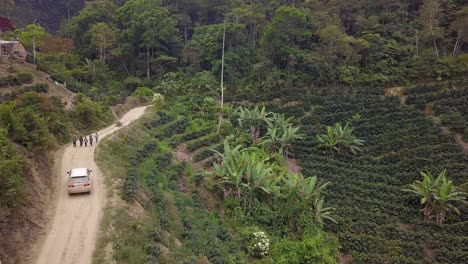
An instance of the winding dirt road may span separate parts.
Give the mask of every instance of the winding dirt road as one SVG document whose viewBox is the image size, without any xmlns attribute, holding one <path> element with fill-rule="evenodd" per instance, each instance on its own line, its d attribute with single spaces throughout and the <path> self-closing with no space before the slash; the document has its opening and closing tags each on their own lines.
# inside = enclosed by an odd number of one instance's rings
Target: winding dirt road
<svg viewBox="0 0 468 264">
<path fill-rule="evenodd" d="M 62 155 L 56 158 L 55 180 L 57 180 L 56 191 L 56 202 L 55 212 L 45 238 L 38 247 L 39 251 L 35 263 L 40 264 L 88 264 L 92 262 L 93 252 L 95 248 L 97 235 L 99 228 L 99 224 L 103 214 L 102 210 L 105 204 L 106 194 L 103 176 L 101 172 L 94 162 L 94 152 L 96 145 L 85 147 L 79 147 L 79 143 L 75 149 L 71 144 L 61 151 Z M 68 175 L 65 173 L 73 167 L 87 167 L 93 170 L 92 175 L 93 188 L 91 194 L 80 194 L 69 196 L 67 192 L 67 187 Z M 142 116 L 147 107 L 146 106 L 133 109 L 123 116 L 119 121 L 124 125 L 120 127 L 113 125 L 98 132 L 99 136 L 99 141 L 135 120 Z"/>
</svg>

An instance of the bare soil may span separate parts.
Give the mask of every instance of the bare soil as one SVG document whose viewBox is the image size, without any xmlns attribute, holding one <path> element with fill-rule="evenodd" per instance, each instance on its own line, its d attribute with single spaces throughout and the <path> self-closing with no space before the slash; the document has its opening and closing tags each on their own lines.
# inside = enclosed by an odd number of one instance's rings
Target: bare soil
<svg viewBox="0 0 468 264">
<path fill-rule="evenodd" d="M 46 231 L 46 235 L 42 239 L 38 239 L 35 246 L 33 247 L 34 263 L 43 264 L 59 264 L 71 263 L 78 264 L 91 263 L 94 249 L 96 244 L 96 239 L 106 199 L 106 188 L 104 184 L 104 176 L 97 166 L 94 160 L 94 151 L 97 144 L 95 144 L 91 147 L 79 147 L 74 148 L 71 144 L 64 147 L 63 152 L 58 153 L 55 158 L 57 166 L 55 177 L 55 206 L 51 209 L 52 219 Z M 92 178 L 93 188 L 91 194 L 84 194 L 68 195 L 67 190 L 67 184 L 68 178 L 66 172 L 74 167 L 86 167 L 92 169 Z M 130 111 L 121 118 L 122 126 L 118 127 L 114 125 L 108 127 L 98 132 L 101 140 L 140 117 L 145 111 L 146 107 L 138 107 Z"/>
<path fill-rule="evenodd" d="M 297 160 L 296 159 L 288 158 L 287 157 L 286 162 L 288 168 L 288 172 L 291 173 L 298 173 L 303 169 L 297 164 Z"/>
<path fill-rule="evenodd" d="M 453 135 L 455 141 L 462 149 L 465 154 L 468 154 L 468 142 L 466 142 L 463 140 L 463 136 L 461 134 L 453 132 L 447 127 L 444 126 L 440 129 L 442 129 L 442 132 L 448 135 Z"/>
</svg>

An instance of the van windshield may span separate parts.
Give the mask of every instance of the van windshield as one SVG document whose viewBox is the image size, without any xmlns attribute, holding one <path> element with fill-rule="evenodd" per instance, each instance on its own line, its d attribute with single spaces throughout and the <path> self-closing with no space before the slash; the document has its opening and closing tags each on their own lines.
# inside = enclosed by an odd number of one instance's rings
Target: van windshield
<svg viewBox="0 0 468 264">
<path fill-rule="evenodd" d="M 88 182 L 88 178 L 85 176 L 81 176 L 83 177 L 74 177 L 70 178 L 70 182 L 73 183 L 79 183 Z"/>
</svg>

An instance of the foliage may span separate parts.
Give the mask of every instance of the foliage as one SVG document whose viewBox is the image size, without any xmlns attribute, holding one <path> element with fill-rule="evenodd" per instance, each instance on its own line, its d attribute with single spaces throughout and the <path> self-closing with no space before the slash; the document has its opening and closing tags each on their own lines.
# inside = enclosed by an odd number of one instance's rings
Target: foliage
<svg viewBox="0 0 468 264">
<path fill-rule="evenodd" d="M 153 98 L 155 94 L 154 94 L 153 90 L 147 87 L 138 87 L 132 95 L 135 96 L 141 100 L 149 101 Z"/>
<path fill-rule="evenodd" d="M 20 201 L 21 195 L 25 182 L 24 176 L 26 171 L 25 161 L 21 155 L 17 151 L 7 136 L 7 133 L 5 129 L 0 129 L 0 172 L 1 170 L 0 180 L 2 183 L 0 186 L 0 207 L 16 207 Z"/>
<path fill-rule="evenodd" d="M 250 239 L 249 243 L 247 247 L 250 255 L 260 258 L 264 257 L 269 254 L 268 253 L 270 248 L 270 242 L 268 236 L 264 233 L 266 232 L 258 231 L 259 232 L 254 232 L 250 235 Z"/>
<path fill-rule="evenodd" d="M 73 118 L 76 122 L 76 127 L 83 130 L 89 130 L 94 129 L 103 124 L 107 122 L 111 121 L 111 117 L 109 109 L 105 106 L 97 102 L 94 102 L 87 98 L 83 94 L 79 94 L 75 109 L 73 111 Z"/>
<path fill-rule="evenodd" d="M 31 73 L 24 72 L 14 76 L 11 75 L 3 77 L 0 77 L 0 87 L 11 86 L 17 86 L 25 84 L 31 83 L 33 79 L 33 77 Z"/>
<path fill-rule="evenodd" d="M 12 24 L 11 20 L 5 17 L 0 16 L 0 32 L 11 31 L 15 30 L 14 29 L 13 22 Z"/>
<path fill-rule="evenodd" d="M 49 145 L 50 133 L 44 117 L 37 113 L 35 108 L 38 107 L 45 106 L 46 102 L 35 103 L 34 100 L 41 98 L 34 93 L 27 93 L 21 98 L 24 101 L 15 102 L 17 101 L 11 101 L 0 105 L 0 123 L 6 130 L 9 136 L 12 140 L 25 146 L 31 149 L 32 147 L 44 148 L 51 147 Z M 30 101 L 27 99 L 33 99 Z"/>
<path fill-rule="evenodd" d="M 362 146 L 365 141 L 361 139 L 359 139 L 353 135 L 353 128 L 349 127 L 349 123 L 342 127 L 341 123 L 336 123 L 335 126 L 327 126 L 327 134 L 317 134 L 316 137 L 320 147 L 327 148 L 330 154 L 337 153 L 343 153 L 348 150 L 355 154 L 359 151 L 361 151 L 360 146 Z"/>
<path fill-rule="evenodd" d="M 455 86 L 451 89 L 446 89 L 441 85 L 419 85 L 417 86 L 409 87 L 405 90 L 406 102 L 414 106 L 419 109 L 435 115 L 439 117 L 443 125 L 448 127 L 453 131 L 463 135 L 464 139 L 468 139 L 468 112 L 465 103 L 468 97 L 468 89 L 464 86 Z"/>
<path fill-rule="evenodd" d="M 428 247 L 434 250 L 433 261 L 456 263 L 463 263 L 459 257 L 463 249 L 455 241 L 466 239 L 458 230 L 466 228 L 466 207 L 460 206 L 460 215 L 450 214 L 443 225 L 423 223 L 420 213 L 421 206 L 412 194 L 404 192 L 400 189 L 421 177 L 415 171 L 442 171 L 444 167 L 451 172 L 455 186 L 468 180 L 466 157 L 449 137 L 443 135 L 435 124 L 420 111 L 401 104 L 399 98 L 381 96 L 381 91 L 377 91 L 373 88 L 358 88 L 346 93 L 334 93 L 319 91 L 308 94 L 302 90 L 284 96 L 272 111 L 283 113 L 287 116 L 294 116 L 301 124 L 301 131 L 307 135 L 293 146 L 304 175 L 317 175 L 324 181 L 334 182 L 323 191 L 326 207 L 337 208 L 333 212 L 338 225 L 330 221 L 325 221 L 325 229 L 337 235 L 341 246 L 340 253 L 352 255 L 354 261 L 366 263 L 374 261 L 391 263 L 398 261 L 409 263 L 419 263 L 426 258 L 423 249 Z M 367 140 L 360 155 L 337 155 L 332 158 L 323 155 L 323 150 L 315 139 L 316 135 L 331 125 L 349 118 L 358 113 L 361 118 L 352 120 L 355 137 Z M 281 215 L 290 215 L 297 219 L 300 215 L 291 209 Z M 420 90 L 425 90 L 430 94 L 439 89 L 420 86 Z M 288 230 L 301 230 L 302 225 L 292 225 Z M 255 100 L 264 101 L 266 97 L 262 96 Z M 454 100 L 447 97 L 447 102 Z M 295 101 L 295 105 L 287 104 Z"/>
<path fill-rule="evenodd" d="M 260 108 L 256 105 L 255 108 L 251 109 L 240 107 L 237 109 L 236 114 L 238 117 L 239 126 L 244 128 L 248 128 L 250 130 L 252 141 L 253 143 L 257 142 L 260 138 L 261 134 L 260 134 L 262 126 L 270 123 L 271 119 L 270 117 L 271 113 L 266 111 L 265 107 Z"/>
<path fill-rule="evenodd" d="M 296 241 L 289 239 L 283 239 L 272 245 L 271 254 L 271 259 L 278 263 L 304 264 L 307 263 L 325 263 L 329 264 L 338 263 L 339 252 L 337 248 L 338 241 L 321 232 L 315 235 L 306 235 L 302 240 Z"/>
<path fill-rule="evenodd" d="M 451 180 L 447 180 L 446 175 L 446 170 L 444 169 L 436 179 L 430 172 L 420 172 L 423 177 L 423 181 L 416 181 L 403 190 L 409 192 L 411 192 L 421 197 L 420 203 L 425 206 L 421 211 L 423 212 L 425 221 L 430 221 L 434 219 L 436 223 L 443 224 L 448 214 L 452 211 L 460 215 L 459 209 L 452 203 L 457 202 L 462 202 L 466 203 L 466 200 L 468 193 L 461 191 L 468 183 L 468 181 L 456 187 Z"/>
<path fill-rule="evenodd" d="M 267 134 L 263 140 L 263 144 L 267 145 L 269 150 L 274 150 L 283 155 L 287 158 L 291 153 L 293 142 L 299 139 L 302 139 L 304 135 L 299 133 L 299 127 L 293 127 L 290 122 L 291 118 L 286 119 L 284 115 L 275 113 L 273 113 L 272 122 L 268 123 Z"/>
</svg>

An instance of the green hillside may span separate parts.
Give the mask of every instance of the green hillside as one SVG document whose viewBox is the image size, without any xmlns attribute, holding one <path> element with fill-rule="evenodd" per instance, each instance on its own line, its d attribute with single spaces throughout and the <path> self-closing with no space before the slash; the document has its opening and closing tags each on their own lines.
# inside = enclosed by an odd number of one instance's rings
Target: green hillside
<svg viewBox="0 0 468 264">
<path fill-rule="evenodd" d="M 331 0 L 119 0 L 83 1 L 48 0 L 24 1 L 0 0 L 0 27 L 3 40 L 19 40 L 27 50 L 26 64 L 17 63 L 13 51 L 4 52 L 0 72 L 0 147 L 4 150 L 2 167 L 12 166 L 12 174 L 3 175 L 0 196 L 0 217 L 2 236 L 12 238 L 28 231 L 19 224 L 11 232 L 6 228 L 17 219 L 31 219 L 14 212 L 35 207 L 27 201 L 29 172 L 39 166 L 50 170 L 50 164 L 32 165 L 27 161 L 36 159 L 43 152 L 49 155 L 73 136 L 95 130 L 112 122 L 111 108 L 120 112 L 132 104 L 153 104 L 152 110 L 135 127 L 125 130 L 103 144 L 98 152 L 100 165 L 107 172 L 110 202 L 106 210 L 94 263 L 297 263 L 466 263 L 467 256 L 468 108 L 468 0 L 462 0 Z M 0 248 L 2 260 L 11 248 Z M 17 30 L 11 31 L 9 15 Z"/>
</svg>

